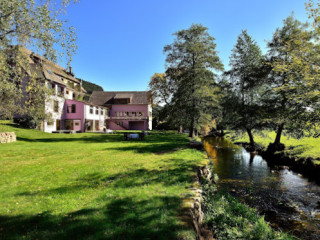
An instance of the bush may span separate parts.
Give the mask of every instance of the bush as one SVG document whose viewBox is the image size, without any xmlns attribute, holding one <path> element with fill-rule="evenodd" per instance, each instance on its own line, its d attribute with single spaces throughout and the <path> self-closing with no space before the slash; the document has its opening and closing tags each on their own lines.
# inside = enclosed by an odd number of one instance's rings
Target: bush
<svg viewBox="0 0 320 240">
<path fill-rule="evenodd" d="M 35 119 L 29 116 L 21 118 L 15 118 L 14 121 L 16 123 L 22 127 L 25 128 L 33 129 L 37 128 L 37 124 L 38 125 Z"/>
</svg>

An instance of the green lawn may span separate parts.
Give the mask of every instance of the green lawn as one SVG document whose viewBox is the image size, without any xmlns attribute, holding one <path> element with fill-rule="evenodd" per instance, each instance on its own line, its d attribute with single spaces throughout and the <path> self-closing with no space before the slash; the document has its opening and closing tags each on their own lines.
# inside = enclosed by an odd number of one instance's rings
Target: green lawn
<svg viewBox="0 0 320 240">
<path fill-rule="evenodd" d="M 299 158 L 304 158 L 311 157 L 315 159 L 320 159 L 320 137 L 316 138 L 310 137 L 305 137 L 298 139 L 284 135 L 281 137 L 281 142 L 285 144 L 286 148 L 285 153 L 291 156 L 295 156 Z M 270 143 L 274 141 L 276 135 L 275 132 L 267 131 L 263 131 L 261 132 L 255 132 L 254 137 L 255 142 L 261 146 L 266 149 Z M 231 132 L 227 135 L 234 141 L 249 142 L 249 138 L 248 138 L 247 134 L 236 134 L 235 132 Z"/>
<path fill-rule="evenodd" d="M 191 226 L 182 221 L 184 199 L 190 196 L 190 189 L 192 185 L 192 178 L 196 173 L 196 169 L 203 161 L 204 154 L 195 150 L 186 148 L 176 149 L 184 146 L 188 141 L 187 135 L 167 134 L 152 134 L 143 141 L 123 141 L 123 136 L 119 134 L 114 135 L 92 134 L 50 134 L 37 131 L 18 128 L 7 123 L 6 130 L 16 132 L 18 139 L 16 143 L 0 144 L 0 239 L 160 239 L 193 238 L 194 234 Z"/>
</svg>

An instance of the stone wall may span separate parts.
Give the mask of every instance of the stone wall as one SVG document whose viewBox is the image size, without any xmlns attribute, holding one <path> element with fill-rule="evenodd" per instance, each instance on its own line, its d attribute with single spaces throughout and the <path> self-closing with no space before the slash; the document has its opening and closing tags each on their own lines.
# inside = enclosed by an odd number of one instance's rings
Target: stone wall
<svg viewBox="0 0 320 240">
<path fill-rule="evenodd" d="M 0 144 L 3 143 L 8 143 L 15 142 L 16 140 L 16 136 L 14 132 L 0 132 Z"/>
</svg>

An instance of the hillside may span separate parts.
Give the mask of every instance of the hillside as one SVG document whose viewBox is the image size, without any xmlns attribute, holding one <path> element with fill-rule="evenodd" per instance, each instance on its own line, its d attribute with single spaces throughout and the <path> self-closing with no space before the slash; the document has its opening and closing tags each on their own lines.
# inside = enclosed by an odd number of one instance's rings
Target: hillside
<svg viewBox="0 0 320 240">
<path fill-rule="evenodd" d="M 77 80 L 82 80 L 82 84 L 83 88 L 87 91 L 87 95 L 91 95 L 93 91 L 104 91 L 102 87 L 98 85 L 82 79 L 77 78 L 79 79 Z"/>
</svg>

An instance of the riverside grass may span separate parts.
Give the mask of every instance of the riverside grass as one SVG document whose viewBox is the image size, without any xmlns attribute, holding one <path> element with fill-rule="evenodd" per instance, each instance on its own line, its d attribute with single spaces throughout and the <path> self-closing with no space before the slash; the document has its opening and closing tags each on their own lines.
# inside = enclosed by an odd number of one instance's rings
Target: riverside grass
<svg viewBox="0 0 320 240">
<path fill-rule="evenodd" d="M 190 197 L 190 189 L 198 167 L 204 159 L 204 153 L 193 149 L 183 148 L 190 141 L 186 135 L 153 133 L 147 136 L 145 140 L 123 141 L 123 135 L 119 134 L 110 135 L 89 133 L 77 134 L 49 134 L 34 130 L 23 129 L 7 122 L 2 122 L 5 126 L 6 131 L 14 131 L 18 138 L 16 143 L 0 144 L 0 239 L 184 239 L 195 239 L 193 228 L 182 221 L 181 214 L 183 207 L 183 199 Z"/>
<path fill-rule="evenodd" d="M 203 201 L 205 217 L 205 222 L 217 239 L 222 240 L 298 240 L 298 239 L 288 234 L 278 231 L 273 230 L 267 222 L 257 213 L 255 209 L 249 207 L 232 196 L 222 190 L 215 191 L 216 186 L 211 186 L 208 184 L 203 185 L 204 195 L 204 203 Z"/>
<path fill-rule="evenodd" d="M 285 153 L 286 155 L 295 157 L 300 158 L 307 158 L 309 157 L 320 160 L 320 137 L 315 138 L 313 137 L 303 137 L 299 139 L 284 134 L 281 138 L 281 142 L 286 145 Z M 268 130 L 258 131 L 254 132 L 254 139 L 257 144 L 266 150 L 269 144 L 275 140 L 276 133 Z M 230 138 L 234 142 L 249 142 L 248 134 L 231 131 L 227 133 L 227 137 Z M 315 161 L 319 162 L 320 165 L 320 161 Z"/>
</svg>

